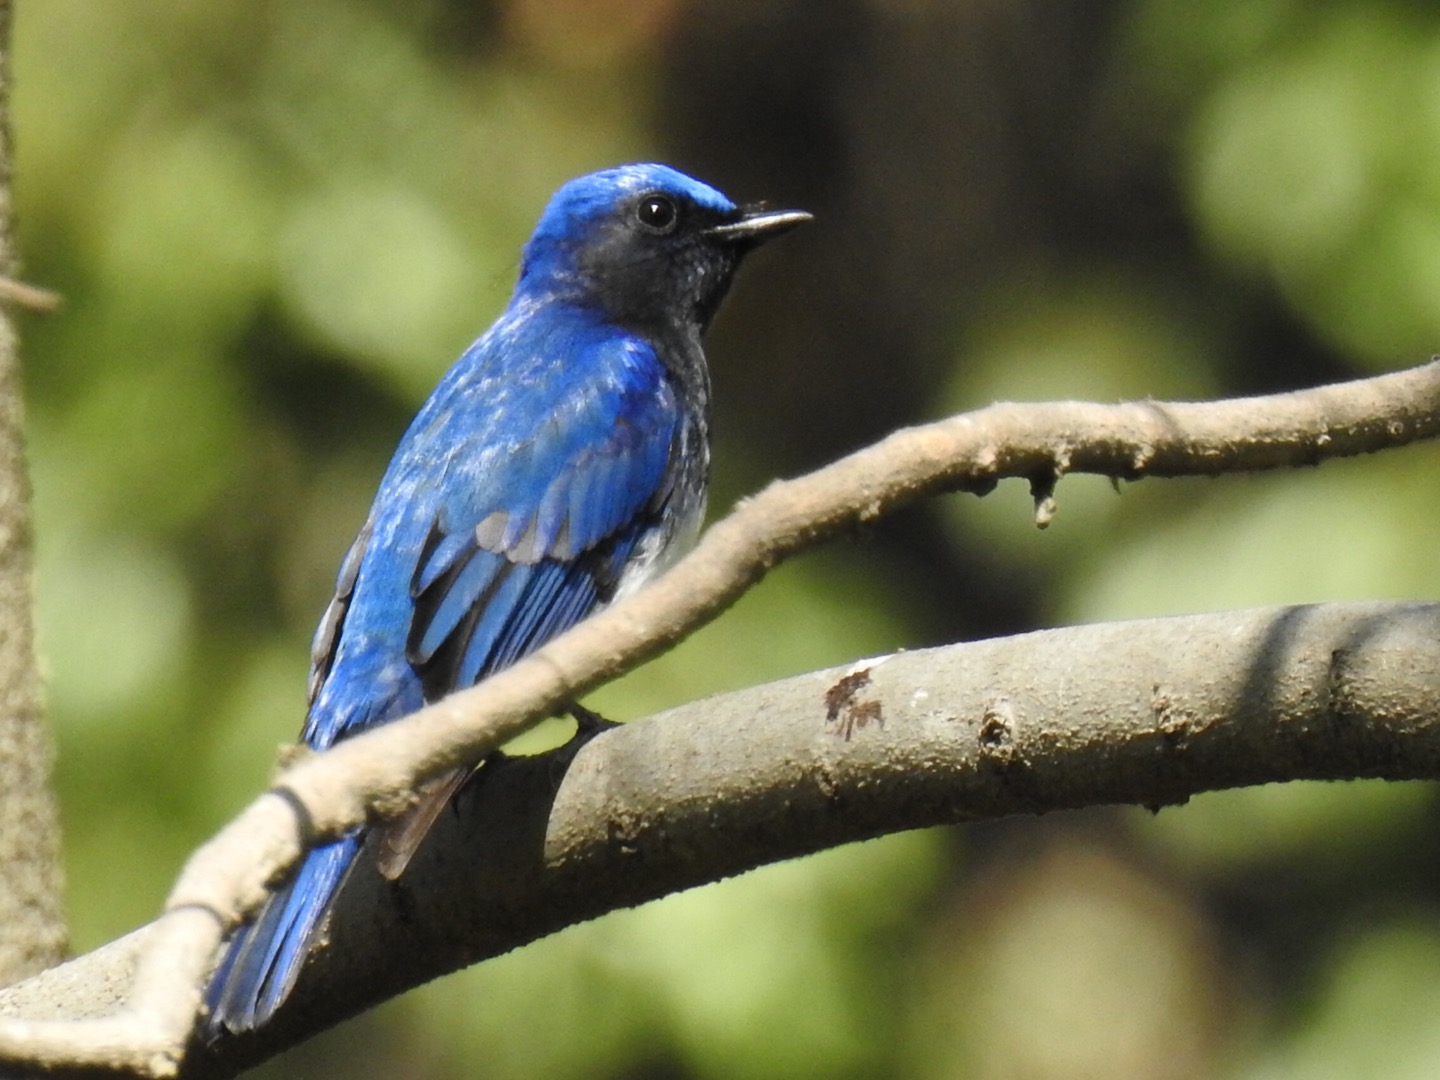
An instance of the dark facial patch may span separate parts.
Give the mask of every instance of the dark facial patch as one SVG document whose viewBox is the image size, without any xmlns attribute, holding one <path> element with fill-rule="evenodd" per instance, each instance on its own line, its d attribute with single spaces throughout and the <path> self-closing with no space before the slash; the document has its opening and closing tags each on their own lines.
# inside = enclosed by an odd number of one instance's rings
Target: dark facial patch
<svg viewBox="0 0 1440 1080">
<path fill-rule="evenodd" d="M 647 192 L 623 203 L 588 240 L 578 262 L 590 289 L 610 318 L 635 327 L 673 326 L 678 318 L 702 331 L 719 304 L 740 257 L 733 247 L 705 235 L 708 229 L 727 220 L 727 216 L 673 194 Z"/>
</svg>

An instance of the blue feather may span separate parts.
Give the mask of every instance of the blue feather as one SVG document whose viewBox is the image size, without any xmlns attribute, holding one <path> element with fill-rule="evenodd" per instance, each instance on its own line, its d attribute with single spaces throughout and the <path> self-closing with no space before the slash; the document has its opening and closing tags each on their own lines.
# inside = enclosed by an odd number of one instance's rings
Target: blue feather
<svg viewBox="0 0 1440 1080">
<path fill-rule="evenodd" d="M 304 741 L 318 749 L 405 714 L 521 659 L 645 576 L 671 540 L 691 534 L 703 508 L 708 470 L 709 380 L 698 341 L 746 249 L 804 217 L 741 210 L 717 191 L 662 165 L 632 165 L 597 173 L 566 184 L 552 199 L 524 250 L 519 283 L 505 312 L 448 370 L 407 430 L 379 486 L 371 511 L 337 579 L 336 593 L 316 633 Z M 310 852 L 291 881 L 272 896 L 254 923 L 237 933 L 207 992 L 209 1039 L 265 1024 L 290 993 L 366 836 L 362 829 Z"/>
</svg>

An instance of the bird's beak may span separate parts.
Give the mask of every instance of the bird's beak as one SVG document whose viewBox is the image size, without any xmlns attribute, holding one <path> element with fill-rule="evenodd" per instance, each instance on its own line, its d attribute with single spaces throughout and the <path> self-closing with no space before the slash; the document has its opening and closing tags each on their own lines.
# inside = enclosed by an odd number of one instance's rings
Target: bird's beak
<svg viewBox="0 0 1440 1080">
<path fill-rule="evenodd" d="M 757 208 L 743 208 L 741 217 L 737 221 L 713 227 L 705 232 L 707 236 L 721 241 L 747 246 L 752 246 L 782 234 L 800 224 L 812 220 L 813 214 L 797 210 L 774 211 Z"/>
</svg>

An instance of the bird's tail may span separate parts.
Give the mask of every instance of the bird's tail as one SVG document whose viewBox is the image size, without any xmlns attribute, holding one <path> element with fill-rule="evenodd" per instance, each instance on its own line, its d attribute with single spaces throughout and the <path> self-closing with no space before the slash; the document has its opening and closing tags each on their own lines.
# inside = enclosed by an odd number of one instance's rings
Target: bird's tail
<svg viewBox="0 0 1440 1080">
<path fill-rule="evenodd" d="M 270 897 L 254 921 L 238 930 L 207 989 L 205 1039 L 212 1041 L 224 1033 L 238 1034 L 256 1029 L 266 1023 L 291 992 L 332 901 L 360 848 L 363 833 L 359 830 L 309 852 L 295 877 Z"/>
</svg>

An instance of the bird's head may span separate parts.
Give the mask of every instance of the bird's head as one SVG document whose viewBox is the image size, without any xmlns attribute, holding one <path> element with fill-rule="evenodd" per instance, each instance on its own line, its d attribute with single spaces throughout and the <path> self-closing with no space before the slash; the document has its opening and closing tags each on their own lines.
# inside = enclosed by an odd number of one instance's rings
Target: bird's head
<svg viewBox="0 0 1440 1080">
<path fill-rule="evenodd" d="M 809 213 L 738 206 L 718 191 L 671 168 L 656 164 L 631 164 L 587 175 L 567 183 L 553 196 L 523 253 L 520 288 L 547 291 L 600 308 L 606 317 L 641 328 L 687 324 L 703 331 L 718 307 L 743 256 L 760 243 L 810 218 Z"/>
</svg>

